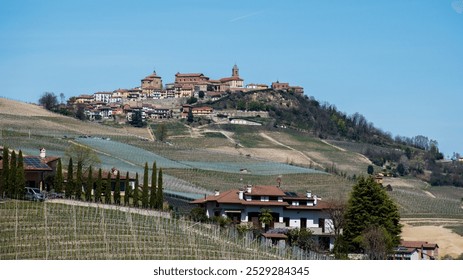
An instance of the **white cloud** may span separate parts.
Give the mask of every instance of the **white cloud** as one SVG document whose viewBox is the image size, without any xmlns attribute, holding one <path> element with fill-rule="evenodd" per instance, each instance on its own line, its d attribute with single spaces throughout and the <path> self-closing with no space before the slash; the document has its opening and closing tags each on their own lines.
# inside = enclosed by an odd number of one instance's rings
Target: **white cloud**
<svg viewBox="0 0 463 280">
<path fill-rule="evenodd" d="M 463 14 L 463 0 L 456 0 L 451 3 L 452 8 L 459 14 Z"/>
<path fill-rule="evenodd" d="M 263 12 L 264 11 L 259 11 L 257 12 L 256 12 L 248 14 L 234 18 L 230 20 L 229 21 L 229 22 L 233 22 L 241 20 L 247 18 L 257 15 Z M 463 0 L 460 0 L 462 1 L 463 1 Z"/>
</svg>

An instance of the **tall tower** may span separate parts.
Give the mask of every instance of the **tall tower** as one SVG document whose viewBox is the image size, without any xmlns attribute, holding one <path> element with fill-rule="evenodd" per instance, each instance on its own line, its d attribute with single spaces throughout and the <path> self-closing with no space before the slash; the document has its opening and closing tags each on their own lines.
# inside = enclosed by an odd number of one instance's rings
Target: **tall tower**
<svg viewBox="0 0 463 280">
<path fill-rule="evenodd" d="M 232 70 L 232 77 L 239 77 L 239 70 L 236 64 L 235 64 Z"/>
</svg>

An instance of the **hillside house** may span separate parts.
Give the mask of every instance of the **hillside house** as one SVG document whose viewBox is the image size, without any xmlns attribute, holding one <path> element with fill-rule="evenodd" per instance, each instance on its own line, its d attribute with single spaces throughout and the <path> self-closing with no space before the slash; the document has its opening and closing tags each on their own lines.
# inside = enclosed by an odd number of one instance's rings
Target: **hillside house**
<svg viewBox="0 0 463 280">
<path fill-rule="evenodd" d="M 327 211 L 330 206 L 327 202 L 321 200 L 310 192 L 308 192 L 304 195 L 297 194 L 293 192 L 285 192 L 277 186 L 248 186 L 242 189 L 233 189 L 221 193 L 217 191 L 213 195 L 193 201 L 192 203 L 204 208 L 206 214 L 209 218 L 222 216 L 230 218 L 235 223 L 243 223 L 250 224 L 258 228 L 262 227 L 259 221 L 259 215 L 263 209 L 270 209 L 274 221 L 270 224 L 270 228 L 306 228 L 312 231 L 314 238 L 323 249 L 332 249 L 334 245 L 334 231 L 332 226 L 332 222 Z"/>
<path fill-rule="evenodd" d="M 98 92 L 93 94 L 95 98 L 94 98 L 96 102 L 110 103 L 110 101 L 112 97 L 113 93 L 111 92 Z"/>
<path fill-rule="evenodd" d="M 407 241 L 401 240 L 401 244 L 394 250 L 394 254 L 389 257 L 390 259 L 401 260 L 434 260 L 438 258 L 438 250 L 439 246 L 433 243 L 429 243 L 426 241 Z"/>
<path fill-rule="evenodd" d="M 284 83 L 277 81 L 276 82 L 272 82 L 271 87 L 272 89 L 277 90 L 287 90 L 295 92 L 293 93 L 303 94 L 304 92 L 304 91 L 303 87 L 297 86 L 290 86 L 289 83 Z"/>
<path fill-rule="evenodd" d="M 24 168 L 26 180 L 26 187 L 38 188 L 42 190 L 50 191 L 50 186 L 46 184 L 46 180 L 48 176 L 54 175 L 56 171 L 56 167 L 59 159 L 59 157 L 51 157 L 46 155 L 46 150 L 41 147 L 39 156 L 35 156 L 27 155 L 23 156 Z M 0 162 L 0 171 L 3 170 L 3 158 Z"/>
<path fill-rule="evenodd" d="M 90 104 L 95 101 L 94 96 L 92 95 L 80 95 L 76 97 L 75 102 L 77 104 Z"/>
<path fill-rule="evenodd" d="M 213 109 L 212 107 L 204 106 L 202 107 L 196 107 L 191 109 L 192 111 L 193 116 L 208 116 L 212 114 L 213 113 Z"/>
</svg>

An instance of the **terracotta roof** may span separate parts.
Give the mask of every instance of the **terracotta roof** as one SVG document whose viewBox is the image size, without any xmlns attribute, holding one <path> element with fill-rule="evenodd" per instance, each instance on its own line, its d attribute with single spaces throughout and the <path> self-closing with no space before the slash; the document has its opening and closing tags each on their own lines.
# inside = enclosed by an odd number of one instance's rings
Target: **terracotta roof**
<svg viewBox="0 0 463 280">
<path fill-rule="evenodd" d="M 317 205 L 311 206 L 294 206 L 290 205 L 285 201 L 280 202 L 275 200 L 265 201 L 255 200 L 247 201 L 245 198 L 246 194 L 250 195 L 243 190 L 244 199 L 240 200 L 239 195 L 240 189 L 233 189 L 219 193 L 219 195 L 211 195 L 204 198 L 198 199 L 190 203 L 197 204 L 202 204 L 208 202 L 214 202 L 224 204 L 238 204 L 244 206 L 249 206 L 253 205 L 258 206 L 280 206 L 286 209 L 291 210 L 324 210 L 329 209 L 329 203 L 324 201 L 318 200 Z M 254 186 L 252 189 L 251 195 L 262 196 L 283 196 L 285 195 L 283 191 L 277 187 L 273 186 Z"/>
<path fill-rule="evenodd" d="M 200 73 L 178 73 L 174 76 L 179 77 L 195 77 L 204 76 L 204 74 Z"/>
<path fill-rule="evenodd" d="M 228 78 L 224 78 L 220 79 L 220 83 L 221 82 L 235 81 L 233 80 L 237 81 L 242 81 L 244 80 L 238 77 L 226 77 Z"/>
<path fill-rule="evenodd" d="M 401 246 L 409 248 L 421 248 L 434 249 L 437 247 L 438 249 L 438 245 L 437 244 L 429 243 L 426 241 L 407 241 L 401 240 Z"/>
<path fill-rule="evenodd" d="M 276 186 L 252 186 L 250 195 L 270 196 L 285 196 L 285 194 L 281 189 Z M 248 193 L 246 192 L 246 194 L 250 194 Z"/>
<path fill-rule="evenodd" d="M 244 200 L 240 200 L 238 196 L 239 190 L 237 189 L 233 189 L 226 191 L 222 192 L 218 195 L 214 195 L 208 196 L 205 198 L 198 199 L 193 201 L 192 203 L 197 203 L 199 204 L 204 203 L 210 201 L 214 201 L 220 203 L 240 203 Z"/>
</svg>

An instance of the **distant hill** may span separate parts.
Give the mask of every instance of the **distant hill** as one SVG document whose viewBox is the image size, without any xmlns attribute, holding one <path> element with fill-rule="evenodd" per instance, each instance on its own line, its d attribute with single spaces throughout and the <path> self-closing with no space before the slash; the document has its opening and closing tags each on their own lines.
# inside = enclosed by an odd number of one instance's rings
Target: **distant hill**
<svg viewBox="0 0 463 280">
<path fill-rule="evenodd" d="M 321 138 L 342 139 L 346 139 L 379 145 L 388 145 L 394 142 L 390 135 L 373 126 L 373 124 L 368 122 L 361 114 L 357 113 L 349 116 L 341 112 L 333 105 L 326 103 L 321 103 L 313 98 L 290 91 L 269 89 L 256 91 L 233 93 L 211 104 L 216 109 L 233 109 L 255 111 L 268 111 L 269 115 L 276 120 L 274 126 L 284 126 L 309 132 L 313 135 Z"/>
<path fill-rule="evenodd" d="M 306 132 L 315 137 L 335 141 L 348 142 L 347 147 L 355 147 L 352 151 L 359 152 L 367 157 L 378 166 L 390 168 L 386 171 L 394 176 L 403 176 L 409 174 L 425 180 L 434 185 L 451 185 L 463 187 L 463 165 L 457 161 L 449 163 L 440 162 L 444 157 L 439 151 L 437 141 L 433 140 L 421 135 L 410 137 L 397 136 L 393 138 L 391 134 L 376 127 L 359 113 L 348 115 L 338 110 L 335 105 L 320 102 L 313 98 L 286 90 L 275 90 L 269 89 L 246 92 L 235 92 L 217 101 L 207 103 L 215 109 L 232 109 L 252 111 L 266 111 L 274 121 L 269 123 L 274 127 L 286 127 Z"/>
</svg>

